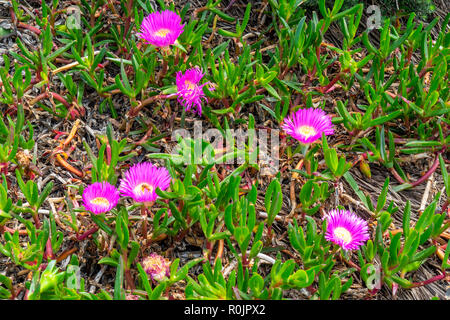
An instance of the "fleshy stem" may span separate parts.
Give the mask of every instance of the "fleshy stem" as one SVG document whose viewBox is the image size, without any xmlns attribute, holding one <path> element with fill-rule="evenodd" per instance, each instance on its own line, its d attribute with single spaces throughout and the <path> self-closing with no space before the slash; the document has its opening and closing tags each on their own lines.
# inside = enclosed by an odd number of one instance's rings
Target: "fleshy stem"
<svg viewBox="0 0 450 320">
<path fill-rule="evenodd" d="M 99 227 L 97 226 L 96 226 L 92 228 L 86 231 L 86 232 L 79 236 L 77 234 L 77 240 L 80 241 L 84 240 L 85 239 L 89 236 L 93 234 L 97 231 L 98 231 Z"/>
<path fill-rule="evenodd" d="M 411 184 L 411 187 L 415 187 L 425 182 L 437 168 L 439 165 L 439 155 L 445 152 L 446 148 L 446 146 L 439 151 L 435 153 L 435 159 L 433 163 L 429 169 L 422 177 L 417 180 L 413 182 L 407 182 L 400 176 L 396 170 L 392 167 L 388 169 L 390 173 L 394 176 L 399 183 L 404 184 Z M 362 159 L 367 159 L 368 155 L 373 155 L 373 153 L 371 152 L 367 152 L 362 155 Z M 383 161 L 380 157 L 379 161 L 383 163 Z"/>
<path fill-rule="evenodd" d="M 446 278 L 446 274 L 444 271 L 442 274 L 435 276 L 427 280 L 414 283 L 410 286 L 410 288 L 414 288 L 424 286 L 429 284 L 443 279 Z"/>
<path fill-rule="evenodd" d="M 128 258 L 127 255 L 127 251 L 125 248 L 123 251 L 122 260 L 123 258 L 124 271 L 127 288 L 127 289 L 134 290 L 135 288 L 134 282 L 129 268 L 128 267 L 127 262 Z"/>
<path fill-rule="evenodd" d="M 41 33 L 41 32 L 38 28 L 31 26 L 19 21 L 17 21 L 16 16 L 12 7 L 10 8 L 11 20 L 11 21 L 16 24 L 17 27 L 27 29 L 35 33 L 35 34 L 40 35 Z"/>
<path fill-rule="evenodd" d="M 138 105 L 130 110 L 128 113 L 129 118 L 130 117 L 134 117 L 137 116 L 137 115 L 142 108 L 150 104 L 159 99 L 166 99 L 172 97 L 172 96 L 160 94 L 158 95 L 152 96 L 142 101 L 143 102 L 138 101 Z"/>
<path fill-rule="evenodd" d="M 311 175 L 311 167 L 310 162 L 307 156 L 308 155 L 308 151 L 310 144 L 304 144 L 306 145 L 302 145 L 302 152 L 304 159 L 304 164 L 306 171 L 308 175 Z"/>
<path fill-rule="evenodd" d="M 36 229 L 40 229 L 41 225 L 39 217 L 38 212 L 36 212 L 32 214 L 33 219 L 35 223 Z"/>
<path fill-rule="evenodd" d="M 148 235 L 147 224 L 147 218 L 151 208 L 152 207 L 154 202 L 146 202 L 142 205 L 141 210 L 141 214 L 143 218 L 142 232 L 146 243 L 147 243 L 149 239 Z"/>
<path fill-rule="evenodd" d="M 142 233 L 146 240 L 147 238 L 147 214 L 146 210 L 147 210 L 145 203 L 141 206 L 141 215 L 143 220 L 142 229 Z"/>
<path fill-rule="evenodd" d="M 52 97 L 57 100 L 61 102 L 65 107 L 70 108 L 71 105 L 61 96 L 59 94 L 51 92 L 44 92 L 29 102 L 30 106 L 34 105 L 34 104 L 43 99 Z"/>
<path fill-rule="evenodd" d="M 124 43 L 129 30 L 130 30 L 132 14 L 133 14 L 134 1 L 133 0 L 129 0 L 127 6 L 127 17 L 125 21 L 125 24 L 123 36 L 123 41 Z"/>
<path fill-rule="evenodd" d="M 168 66 L 168 61 L 166 57 L 164 55 L 163 57 L 163 62 L 162 69 L 161 69 L 159 74 L 158 75 L 158 81 L 160 85 L 162 85 L 162 81 L 166 74 L 167 74 Z"/>
</svg>

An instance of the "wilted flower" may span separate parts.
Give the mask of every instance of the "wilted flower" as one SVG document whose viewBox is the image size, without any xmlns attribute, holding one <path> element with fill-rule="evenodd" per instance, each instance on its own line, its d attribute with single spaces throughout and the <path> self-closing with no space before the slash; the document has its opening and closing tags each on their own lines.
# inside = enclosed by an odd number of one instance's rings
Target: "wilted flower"
<svg viewBox="0 0 450 320">
<path fill-rule="evenodd" d="M 83 192 L 82 198 L 85 209 L 95 214 L 99 214 L 104 213 L 109 211 L 116 206 L 119 200 L 120 196 L 119 192 L 114 186 L 107 182 L 96 182 L 85 188 Z"/>
<path fill-rule="evenodd" d="M 177 72 L 176 79 L 178 102 L 184 106 L 186 111 L 190 110 L 194 107 L 196 107 L 196 111 L 200 116 L 202 113 L 202 108 L 201 104 L 203 99 L 207 102 L 203 88 L 205 85 L 209 85 L 212 83 L 208 82 L 201 84 L 199 83 L 204 75 L 201 69 L 197 67 L 189 69 L 183 74 L 182 72 Z M 214 88 L 210 88 L 210 90 L 214 90 Z"/>
<path fill-rule="evenodd" d="M 366 241 L 370 238 L 368 231 L 368 227 L 367 222 L 359 217 L 355 213 L 345 210 L 332 210 L 323 218 L 327 220 L 327 229 L 325 235 L 325 239 L 339 245 L 345 250 L 352 250 L 357 249 Z"/>
<path fill-rule="evenodd" d="M 170 261 L 155 253 L 152 253 L 142 261 L 142 265 L 145 272 L 149 275 L 151 279 L 160 282 L 170 275 L 169 274 Z"/>
<path fill-rule="evenodd" d="M 330 135 L 334 133 L 333 124 L 332 126 L 331 118 L 321 109 L 308 108 L 306 109 L 300 109 L 293 114 L 284 119 L 284 123 L 282 127 L 285 131 L 288 134 L 302 143 L 307 144 L 311 143 L 321 138 L 324 131 L 325 135 Z"/>
<path fill-rule="evenodd" d="M 155 201 L 158 196 L 155 191 L 159 188 L 164 191 L 170 186 L 171 177 L 167 169 L 163 167 L 157 167 L 148 161 L 143 163 L 135 164 L 125 173 L 125 177 L 121 180 L 119 189 L 121 194 L 124 196 L 130 196 L 135 202 L 149 203 Z"/>
<path fill-rule="evenodd" d="M 138 37 L 157 47 L 166 47 L 175 43 L 176 39 L 184 32 L 184 24 L 181 26 L 181 19 L 175 12 L 168 10 L 160 12 L 155 12 L 148 15 L 143 21 L 141 25 L 141 32 L 137 34 Z"/>
</svg>

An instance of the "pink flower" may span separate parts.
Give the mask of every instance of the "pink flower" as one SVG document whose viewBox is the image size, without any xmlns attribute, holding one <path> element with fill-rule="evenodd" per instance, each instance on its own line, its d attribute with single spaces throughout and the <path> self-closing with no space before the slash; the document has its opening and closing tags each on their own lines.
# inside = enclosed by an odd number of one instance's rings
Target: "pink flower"
<svg viewBox="0 0 450 320">
<path fill-rule="evenodd" d="M 327 229 L 325 235 L 325 239 L 334 243 L 340 246 L 345 250 L 353 250 L 357 249 L 366 241 L 370 238 L 368 231 L 368 227 L 367 222 L 359 217 L 355 213 L 345 210 L 332 210 L 323 218 L 327 220 Z"/>
<path fill-rule="evenodd" d="M 155 12 L 148 15 L 143 21 L 141 25 L 141 32 L 137 34 L 138 37 L 157 47 L 166 47 L 173 44 L 184 31 L 184 24 L 181 26 L 181 19 L 175 12 L 168 10 L 160 12 Z"/>
<path fill-rule="evenodd" d="M 155 191 L 159 188 L 164 191 L 170 186 L 171 177 L 167 169 L 163 167 L 157 167 L 148 161 L 143 163 L 135 164 L 125 173 L 125 177 L 121 180 L 119 190 L 122 195 L 131 197 L 136 202 L 150 203 L 155 201 L 158 196 Z"/>
<path fill-rule="evenodd" d="M 119 200 L 120 196 L 118 190 L 113 186 L 107 182 L 96 182 L 85 188 L 83 192 L 82 198 L 85 209 L 95 214 L 99 214 L 104 213 L 109 211 L 116 206 Z"/>
<path fill-rule="evenodd" d="M 330 135 L 334 133 L 333 124 L 332 126 L 331 118 L 321 109 L 308 108 L 306 109 L 300 109 L 290 116 L 284 119 L 284 123 L 282 126 L 285 132 L 302 143 L 307 144 L 311 143 L 321 138 L 324 131 L 325 135 Z"/>
<path fill-rule="evenodd" d="M 178 102 L 184 106 L 186 111 L 188 111 L 195 107 L 198 115 L 202 115 L 202 108 L 201 104 L 203 99 L 207 102 L 203 88 L 206 85 L 211 85 L 211 83 L 207 82 L 203 84 L 199 84 L 204 75 L 201 69 L 197 67 L 193 67 L 195 68 L 188 69 L 183 75 L 182 72 L 177 72 L 176 79 Z M 214 88 L 209 88 L 209 90 L 214 90 Z"/>
</svg>

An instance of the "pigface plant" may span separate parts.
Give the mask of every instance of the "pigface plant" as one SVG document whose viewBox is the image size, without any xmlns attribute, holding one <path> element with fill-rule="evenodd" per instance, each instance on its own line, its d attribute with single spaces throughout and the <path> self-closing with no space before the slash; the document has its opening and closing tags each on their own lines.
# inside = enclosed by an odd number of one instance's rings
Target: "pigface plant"
<svg viewBox="0 0 450 320">
<path fill-rule="evenodd" d="M 449 180 L 448 176 L 449 114 L 448 74 L 450 39 L 447 32 L 450 15 L 442 16 L 442 7 L 430 15 L 429 1 L 375 1 L 370 5 L 343 0 L 300 0 L 238 1 L 86 0 L 70 3 L 58 0 L 26 2 L 0 1 L 5 13 L 0 24 L 0 250 L 0 298 L 15 300 L 273 300 L 296 299 L 324 300 L 409 298 L 419 286 L 426 297 L 444 299 L 450 264 Z"/>
</svg>

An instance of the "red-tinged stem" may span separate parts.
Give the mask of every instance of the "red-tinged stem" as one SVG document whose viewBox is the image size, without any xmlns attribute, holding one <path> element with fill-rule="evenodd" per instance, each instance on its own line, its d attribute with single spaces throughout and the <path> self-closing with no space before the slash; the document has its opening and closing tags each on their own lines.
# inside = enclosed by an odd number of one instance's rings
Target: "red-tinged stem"
<svg viewBox="0 0 450 320">
<path fill-rule="evenodd" d="M 158 81 L 161 85 L 163 79 L 167 73 L 168 67 L 168 60 L 163 58 L 163 63 L 162 68 L 158 76 Z"/>
<path fill-rule="evenodd" d="M 398 94 L 396 95 L 388 91 L 384 91 L 393 98 L 397 98 L 398 97 L 400 98 L 409 105 L 409 104 L 413 103 L 412 102 L 402 96 L 403 95 Z"/>
<path fill-rule="evenodd" d="M 404 184 L 408 183 L 406 182 L 405 182 L 395 169 L 393 167 L 388 169 L 389 171 L 399 183 Z"/>
<path fill-rule="evenodd" d="M 26 235 L 28 234 L 27 230 L 19 230 L 15 230 L 6 226 L 0 226 L 0 234 L 3 234 L 4 232 L 8 232 L 12 234 L 13 234 L 17 231 L 19 232 L 19 235 Z"/>
<path fill-rule="evenodd" d="M 147 238 L 147 233 L 148 235 L 147 228 L 147 210 L 146 205 L 142 205 L 141 210 L 141 215 L 143 219 L 142 232 L 143 235 L 146 240 Z"/>
<path fill-rule="evenodd" d="M 330 89 L 340 78 L 342 74 L 343 73 L 339 73 L 329 84 L 324 87 L 319 88 L 319 91 L 323 93 L 327 93 Z"/>
<path fill-rule="evenodd" d="M 56 93 L 50 92 L 50 93 L 53 97 L 55 99 L 61 102 L 64 106 L 69 107 L 71 106 L 63 97 Z"/>
<path fill-rule="evenodd" d="M 307 174 L 310 175 L 311 175 L 311 167 L 310 162 L 306 159 L 304 160 L 304 164 Z"/>
<path fill-rule="evenodd" d="M 429 66 L 430 67 L 429 63 L 425 63 L 427 64 L 423 67 L 418 76 L 420 77 L 418 78 L 422 78 L 429 70 Z"/>
<path fill-rule="evenodd" d="M 153 127 L 150 127 L 150 128 L 145 134 L 139 141 L 135 143 L 137 147 L 138 146 L 144 144 L 147 140 L 153 131 Z"/>
<path fill-rule="evenodd" d="M 32 216 L 34 220 L 36 229 L 40 229 L 41 225 L 38 213 L 34 214 Z"/>
<path fill-rule="evenodd" d="M 439 165 L 439 155 L 445 151 L 445 147 L 444 149 L 436 153 L 435 159 L 434 162 L 427 172 L 420 178 L 416 181 L 412 183 L 413 188 L 414 187 L 426 181 L 433 172 L 435 172 L 435 171 Z"/>
<path fill-rule="evenodd" d="M 160 95 L 152 96 L 144 100 L 137 106 L 133 108 L 132 107 L 128 113 L 129 118 L 130 117 L 135 117 L 142 108 L 152 103 L 156 100 L 160 99 L 164 99 L 169 98 L 169 95 L 165 95 L 161 94 Z"/>
<path fill-rule="evenodd" d="M 449 203 L 448 199 L 447 199 L 443 206 L 440 214 L 444 213 L 447 209 L 449 204 Z"/>
<path fill-rule="evenodd" d="M 40 81 L 38 77 L 34 77 L 36 78 L 32 78 L 29 85 L 24 91 L 25 92 L 27 92 L 29 90 L 36 84 Z"/>
<path fill-rule="evenodd" d="M 314 288 L 313 285 L 310 285 L 310 286 L 306 288 L 310 293 L 312 295 L 313 295 L 317 292 L 317 288 Z"/>
<path fill-rule="evenodd" d="M 61 102 L 65 106 L 68 108 L 71 106 L 63 97 L 56 93 L 50 92 L 44 92 L 39 95 L 32 100 L 30 101 L 30 105 L 32 105 L 36 103 L 41 100 L 46 99 L 44 98 L 49 98 L 49 94 L 50 95 L 55 99 Z"/>
<path fill-rule="evenodd" d="M 270 224 L 267 229 L 268 238 L 267 239 L 267 244 L 270 245 L 272 241 L 273 236 L 272 231 L 272 227 Z"/>
<path fill-rule="evenodd" d="M 15 290 L 14 286 L 11 286 L 11 296 L 10 300 L 14 300 L 18 295 L 21 292 L 22 288 L 20 287 L 16 289 L 18 290 Z"/>
<path fill-rule="evenodd" d="M 407 184 L 408 183 L 412 185 L 412 187 L 415 187 L 425 182 L 437 168 L 439 165 L 439 154 L 444 153 L 446 149 L 444 146 L 444 148 L 436 153 L 435 159 L 432 165 L 429 169 L 422 177 L 417 180 L 413 182 L 406 182 L 398 173 L 393 167 L 388 169 L 389 171 L 399 183 L 403 184 Z M 371 152 L 367 152 L 362 155 L 363 159 L 367 159 L 368 155 L 368 154 L 373 155 L 373 153 Z M 382 162 L 381 158 L 379 160 Z"/>
<path fill-rule="evenodd" d="M 99 228 L 100 227 L 96 226 L 92 228 L 86 231 L 86 232 L 79 236 L 77 234 L 77 240 L 80 241 L 84 240 L 85 239 L 96 232 L 96 230 L 97 232 Z"/>
<path fill-rule="evenodd" d="M 368 290 L 371 295 L 374 296 L 377 294 L 380 289 L 376 288 L 372 289 L 374 290 Z"/>
<path fill-rule="evenodd" d="M 128 1 L 128 5 L 127 8 L 128 14 L 127 18 L 125 22 L 124 35 L 123 33 L 124 39 L 123 39 L 125 42 L 125 38 L 130 28 L 131 23 L 131 19 L 133 12 L 133 0 L 129 0 L 131 1 Z"/>
<path fill-rule="evenodd" d="M 244 272 L 245 272 L 246 269 L 248 265 L 248 261 L 247 259 L 246 252 L 243 252 L 242 255 L 242 264 Z"/>
<path fill-rule="evenodd" d="M 207 240 L 206 241 L 206 256 L 208 262 L 209 260 L 210 262 L 212 253 L 213 247 L 212 242 L 211 242 Z"/>
<path fill-rule="evenodd" d="M 0 174 L 4 173 L 5 175 L 5 177 L 8 173 L 8 163 L 0 163 Z"/>
<path fill-rule="evenodd" d="M 18 22 L 17 25 L 17 27 L 27 29 L 37 34 L 38 35 L 42 34 L 41 33 L 41 31 L 35 27 L 31 26 L 21 22 Z"/>
<path fill-rule="evenodd" d="M 42 93 L 30 101 L 29 103 L 31 106 L 38 102 L 39 101 L 44 99 L 48 97 L 47 92 L 43 92 L 45 93 Z"/>
<path fill-rule="evenodd" d="M 414 288 L 424 286 L 429 284 L 443 279 L 446 278 L 446 274 L 444 272 L 440 275 L 435 276 L 430 279 L 423 281 L 415 283 L 413 283 L 410 287 L 410 288 Z"/>
<path fill-rule="evenodd" d="M 125 250 L 123 250 L 123 254 L 122 259 L 123 259 L 124 271 L 126 283 L 126 288 L 130 290 L 134 290 L 135 288 L 134 282 L 129 268 L 128 269 L 127 262 L 128 258 L 127 257 L 127 251 Z"/>
<path fill-rule="evenodd" d="M 10 9 L 11 21 L 16 24 L 17 27 L 24 28 L 34 32 L 39 35 L 41 34 L 41 31 L 38 29 L 34 27 L 28 25 L 19 21 L 17 21 L 16 16 L 12 7 Z"/>
</svg>

